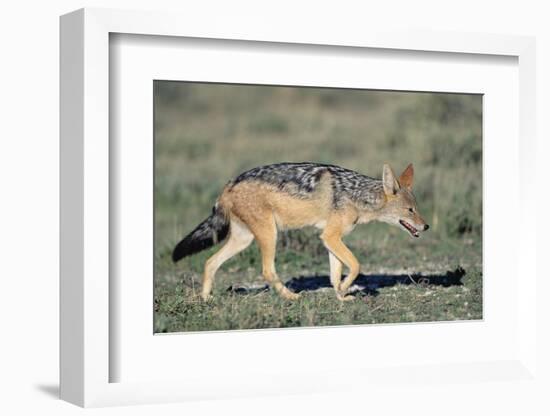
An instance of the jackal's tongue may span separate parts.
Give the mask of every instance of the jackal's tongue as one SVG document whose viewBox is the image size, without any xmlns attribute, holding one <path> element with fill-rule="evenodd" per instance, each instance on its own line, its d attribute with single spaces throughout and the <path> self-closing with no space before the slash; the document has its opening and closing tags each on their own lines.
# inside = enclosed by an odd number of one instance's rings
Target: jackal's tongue
<svg viewBox="0 0 550 416">
<path fill-rule="evenodd" d="M 409 231 L 411 235 L 417 238 L 419 237 L 419 234 L 417 229 L 405 221 L 403 220 L 401 220 L 399 221 L 402 226 Z"/>
</svg>

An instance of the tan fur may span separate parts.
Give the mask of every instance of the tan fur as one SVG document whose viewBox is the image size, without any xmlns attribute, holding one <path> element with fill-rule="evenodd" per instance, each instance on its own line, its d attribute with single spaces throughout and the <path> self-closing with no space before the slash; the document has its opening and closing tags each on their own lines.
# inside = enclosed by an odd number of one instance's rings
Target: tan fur
<svg viewBox="0 0 550 416">
<path fill-rule="evenodd" d="M 240 218 L 247 224 L 248 218 L 259 216 L 263 217 L 266 212 L 271 213 L 276 224 L 279 229 L 288 229 L 301 228 L 307 226 L 323 226 L 323 222 L 327 219 L 332 209 L 332 192 L 328 175 L 324 175 L 319 188 L 306 199 L 300 199 L 278 190 L 271 185 L 260 182 L 243 182 L 236 185 L 229 190 L 225 189 L 219 200 L 224 209 L 229 209 L 236 217 Z"/>
<path fill-rule="evenodd" d="M 400 176 L 398 181 L 400 186 L 410 190 L 412 189 L 414 171 L 412 163 L 411 165 L 410 163 Z"/>
<path fill-rule="evenodd" d="M 330 174 L 324 174 L 317 189 L 306 197 L 295 196 L 288 192 L 284 192 L 267 183 L 259 181 L 245 181 L 226 187 L 217 202 L 230 220 L 229 234 L 225 243 L 219 251 L 207 260 L 204 271 L 202 294 L 203 299 L 209 299 L 216 271 L 225 261 L 249 246 L 255 238 L 262 254 L 262 274 L 266 281 L 283 297 L 289 299 L 297 299 L 299 295 L 288 290 L 278 277 L 275 267 L 275 255 L 278 230 L 314 226 L 322 230 L 320 237 L 329 253 L 330 273 L 330 280 L 339 300 L 354 299 L 346 293 L 360 272 L 360 263 L 342 240 L 343 236 L 352 231 L 356 224 L 378 220 L 395 224 L 399 218 L 405 218 L 417 227 L 425 223 L 420 216 L 406 211 L 415 202 L 404 191 L 400 191 L 400 184 L 387 164 L 384 169 L 384 189 L 385 195 L 383 206 L 376 210 L 361 208 L 349 201 L 338 209 L 334 209 Z M 412 186 L 413 166 L 409 165 L 400 178 L 406 187 Z M 340 278 L 344 264 L 349 271 L 345 279 Z"/>
</svg>

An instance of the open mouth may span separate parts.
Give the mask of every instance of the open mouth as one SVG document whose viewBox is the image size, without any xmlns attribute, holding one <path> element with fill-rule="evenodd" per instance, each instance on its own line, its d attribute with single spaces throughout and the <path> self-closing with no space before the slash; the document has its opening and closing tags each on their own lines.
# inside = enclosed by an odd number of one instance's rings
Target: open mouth
<svg viewBox="0 0 550 416">
<path fill-rule="evenodd" d="M 399 220 L 399 223 L 414 237 L 418 238 L 419 236 L 418 230 L 410 224 L 403 220 Z"/>
</svg>

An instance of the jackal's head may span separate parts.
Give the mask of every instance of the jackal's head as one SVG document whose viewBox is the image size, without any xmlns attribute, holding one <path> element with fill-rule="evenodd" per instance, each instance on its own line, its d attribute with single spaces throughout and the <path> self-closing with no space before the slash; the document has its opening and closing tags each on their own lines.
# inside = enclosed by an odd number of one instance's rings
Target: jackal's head
<svg viewBox="0 0 550 416">
<path fill-rule="evenodd" d="M 399 178 L 396 178 L 390 166 L 386 164 L 383 167 L 383 187 L 387 202 L 380 211 L 379 220 L 391 224 L 395 225 L 405 230 L 413 237 L 420 237 L 419 232 L 428 230 L 429 226 L 420 215 L 418 211 L 415 197 L 412 191 L 413 178 L 414 172 L 412 164 L 408 165 Z"/>
</svg>

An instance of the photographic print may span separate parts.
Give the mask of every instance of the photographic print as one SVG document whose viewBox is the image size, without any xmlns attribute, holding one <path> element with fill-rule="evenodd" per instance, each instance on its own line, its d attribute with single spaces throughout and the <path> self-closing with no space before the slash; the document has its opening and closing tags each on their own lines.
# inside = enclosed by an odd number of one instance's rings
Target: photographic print
<svg viewBox="0 0 550 416">
<path fill-rule="evenodd" d="M 154 316 L 155 333 L 469 320 L 482 318 L 482 95 L 468 94 L 188 82 L 158 80 L 154 82 Z"/>
</svg>

